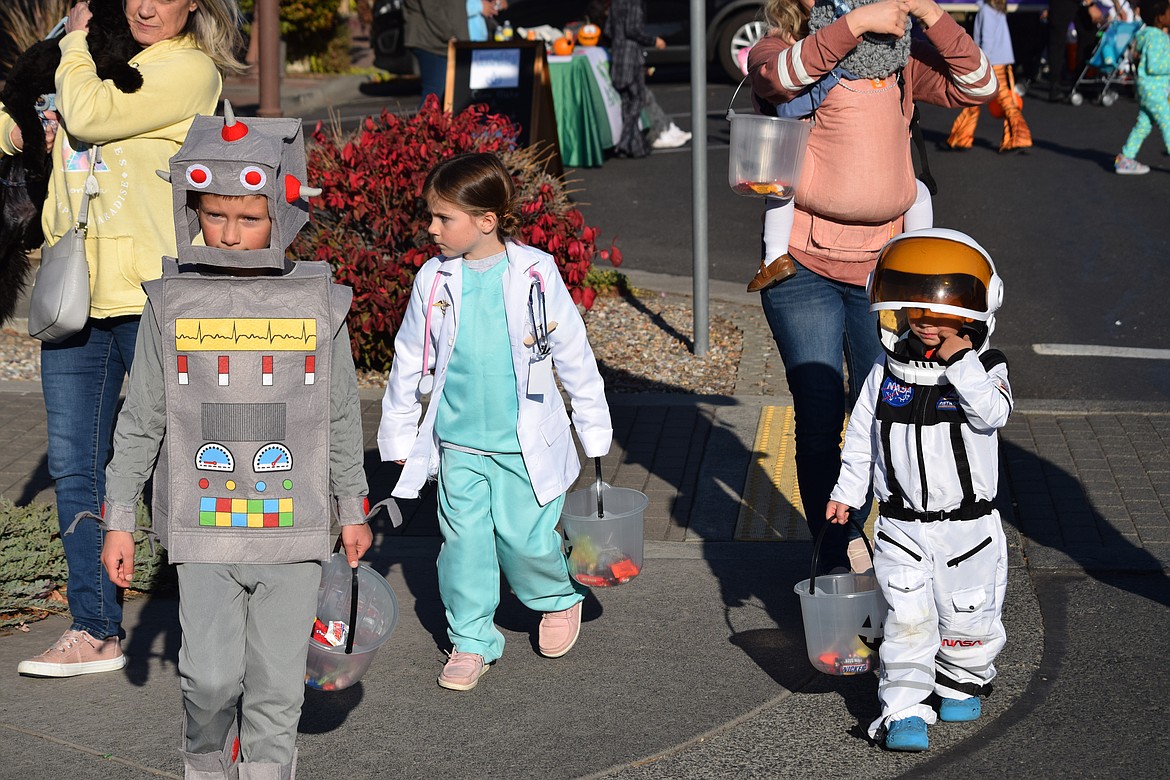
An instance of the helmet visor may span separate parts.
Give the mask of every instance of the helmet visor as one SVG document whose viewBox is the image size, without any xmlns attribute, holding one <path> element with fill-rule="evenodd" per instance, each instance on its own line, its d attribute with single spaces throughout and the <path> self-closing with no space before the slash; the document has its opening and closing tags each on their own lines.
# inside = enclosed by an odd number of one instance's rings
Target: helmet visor
<svg viewBox="0 0 1170 780">
<path fill-rule="evenodd" d="M 904 239 L 892 244 L 880 256 L 875 269 L 870 291 L 870 304 L 885 304 L 879 308 L 918 306 L 923 308 L 946 307 L 944 311 L 955 313 L 959 310 L 985 316 L 988 312 L 988 290 L 993 272 L 991 265 L 983 255 L 973 248 L 957 242 L 930 237 Z"/>
</svg>

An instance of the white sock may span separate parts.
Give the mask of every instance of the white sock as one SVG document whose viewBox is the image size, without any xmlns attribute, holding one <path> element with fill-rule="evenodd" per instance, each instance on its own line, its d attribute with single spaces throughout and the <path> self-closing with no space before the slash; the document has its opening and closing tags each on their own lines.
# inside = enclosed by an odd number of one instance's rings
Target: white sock
<svg viewBox="0 0 1170 780">
<path fill-rule="evenodd" d="M 933 227 L 933 211 L 931 194 L 923 182 L 916 180 L 917 190 L 916 200 L 904 215 L 904 232 Z"/>
<path fill-rule="evenodd" d="M 794 200 L 790 198 L 786 200 L 768 197 L 765 201 L 764 212 L 762 216 L 763 230 L 764 262 L 770 262 L 788 252 L 790 239 L 794 218 Z"/>
</svg>

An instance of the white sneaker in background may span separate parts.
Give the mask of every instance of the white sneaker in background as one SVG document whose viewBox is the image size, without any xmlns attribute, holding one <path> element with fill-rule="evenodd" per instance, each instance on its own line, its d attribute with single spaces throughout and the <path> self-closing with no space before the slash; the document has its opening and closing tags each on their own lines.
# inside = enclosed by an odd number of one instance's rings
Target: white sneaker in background
<svg viewBox="0 0 1170 780">
<path fill-rule="evenodd" d="M 691 134 L 682 130 L 672 123 L 669 127 L 660 134 L 652 143 L 652 148 L 663 149 L 676 148 L 685 144 L 691 139 Z"/>
</svg>

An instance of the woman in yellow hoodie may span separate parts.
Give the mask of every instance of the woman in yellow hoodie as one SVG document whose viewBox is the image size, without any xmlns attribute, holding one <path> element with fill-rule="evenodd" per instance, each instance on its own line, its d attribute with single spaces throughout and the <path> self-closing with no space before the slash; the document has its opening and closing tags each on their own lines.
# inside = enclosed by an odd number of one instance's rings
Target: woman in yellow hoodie
<svg viewBox="0 0 1170 780">
<path fill-rule="evenodd" d="M 130 367 L 145 296 L 140 283 L 161 276 L 161 256 L 176 254 L 170 185 L 156 175 L 180 147 L 195 114 L 214 114 L 222 88 L 222 73 L 240 72 L 238 10 L 235 0 L 123 0 L 131 32 L 143 50 L 130 61 L 143 76 L 143 87 L 129 94 L 100 79 L 86 41 L 90 11 L 84 0 L 70 10 L 54 84 L 61 129 L 51 136 L 52 175 L 41 221 L 47 244 L 53 245 L 75 225 L 85 182 L 92 167 L 100 192 L 92 198 L 86 246 L 92 295 L 89 324 L 65 342 L 42 345 L 42 385 L 48 416 L 48 467 L 55 484 L 58 513 L 63 534 L 79 512 L 99 512 L 119 390 Z M 29 676 L 63 677 L 121 669 L 126 663 L 120 647 L 122 615 L 115 588 L 101 568 L 102 529 L 90 518 L 62 537 L 69 570 L 67 594 L 73 624 L 48 651 L 20 663 L 18 671 Z M 27 141 L 5 112 L 0 111 L 0 154 L 16 155 Z"/>
</svg>

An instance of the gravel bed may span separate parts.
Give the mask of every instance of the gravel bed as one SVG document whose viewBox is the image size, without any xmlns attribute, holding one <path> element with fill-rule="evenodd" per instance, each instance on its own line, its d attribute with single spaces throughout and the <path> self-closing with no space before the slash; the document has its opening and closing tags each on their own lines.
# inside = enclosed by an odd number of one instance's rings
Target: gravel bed
<svg viewBox="0 0 1170 780">
<path fill-rule="evenodd" d="M 638 292 L 628 296 L 600 297 L 585 317 L 587 330 L 608 391 L 616 393 L 655 392 L 712 395 L 734 395 L 744 335 L 731 321 L 717 315 L 710 315 L 708 352 L 701 358 L 693 354 L 693 310 L 689 299 L 662 293 Z"/>
<path fill-rule="evenodd" d="M 19 381 L 40 382 L 40 341 L 6 326 L 0 330 L 0 381 Z"/>
<path fill-rule="evenodd" d="M 692 354 L 693 316 L 689 298 L 649 292 L 638 291 L 630 295 L 600 297 L 585 315 L 586 326 L 608 390 L 614 393 L 641 393 L 652 392 L 730 395 L 734 393 L 744 334 L 730 321 L 714 314 L 710 318 L 709 350 L 699 358 Z M 10 327 L 0 330 L 0 380 L 39 382 L 40 342 Z M 378 372 L 359 372 L 359 386 L 366 388 L 384 387 L 385 376 Z"/>
</svg>

